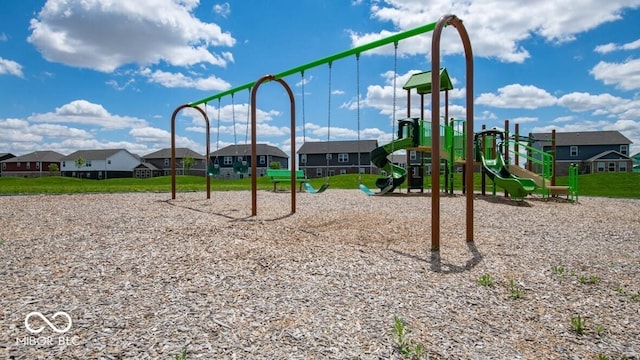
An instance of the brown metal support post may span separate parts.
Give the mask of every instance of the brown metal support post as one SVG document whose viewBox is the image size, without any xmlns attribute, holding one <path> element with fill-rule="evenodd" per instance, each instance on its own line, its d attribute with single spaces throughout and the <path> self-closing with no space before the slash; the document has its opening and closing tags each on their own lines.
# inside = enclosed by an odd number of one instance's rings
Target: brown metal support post
<svg viewBox="0 0 640 360">
<path fill-rule="evenodd" d="M 532 139 L 532 134 L 530 131 L 528 134 L 528 139 L 527 143 L 528 147 L 527 152 L 527 159 L 528 157 L 527 164 L 527 170 L 532 171 L 533 171 L 533 165 L 531 160 L 532 158 L 532 151 L 529 149 L 532 147 L 533 143 L 531 139 Z"/>
<path fill-rule="evenodd" d="M 519 166 L 519 124 L 517 123 L 513 126 L 515 126 L 515 134 L 514 153 L 514 160 L 516 165 Z"/>
<path fill-rule="evenodd" d="M 440 146 L 439 141 L 439 124 L 440 112 L 439 106 L 440 100 L 439 96 L 440 82 L 439 70 L 440 66 L 440 40 L 442 31 L 445 25 L 453 25 L 458 31 L 464 47 L 466 64 L 466 119 L 469 129 L 473 129 L 473 76 L 473 57 L 468 34 L 461 20 L 454 15 L 444 15 L 437 23 L 432 36 L 432 71 L 431 76 L 432 90 L 432 121 L 431 125 L 432 135 L 432 151 L 439 151 Z M 431 211 L 432 223 L 432 251 L 438 251 L 440 243 L 440 196 L 439 192 L 440 182 L 439 174 L 440 170 L 439 158 L 432 154 L 431 158 L 432 168 L 432 207 Z M 466 242 L 473 242 L 473 191 L 468 191 L 466 195 Z M 468 189 L 473 189 L 473 170 L 472 151 L 468 148 L 467 153 L 465 181 Z M 468 144 L 473 142 L 473 132 L 467 132 L 466 137 Z"/>
<path fill-rule="evenodd" d="M 551 186 L 555 186 L 556 184 L 556 168 L 557 164 L 556 147 L 556 131 L 554 128 L 552 131 L 552 157 L 553 155 L 552 169 Z"/>
<path fill-rule="evenodd" d="M 484 197 L 486 194 L 486 174 L 484 170 L 484 167 L 482 167 L 481 174 L 481 193 Z M 485 156 L 486 139 L 484 135 L 480 138 L 480 142 L 478 145 L 479 149 L 477 149 L 481 152 L 482 156 Z M 483 131 L 486 130 L 486 124 L 482 124 L 481 130 Z"/>
<path fill-rule="evenodd" d="M 291 120 L 290 124 L 291 130 L 291 148 L 293 154 L 291 158 L 291 213 L 296 213 L 296 178 L 295 139 L 295 102 L 292 90 L 283 79 L 278 79 L 273 75 L 265 75 L 257 80 L 254 84 L 251 90 L 251 169 L 252 175 L 251 179 L 252 207 L 252 216 L 257 216 L 257 133 L 256 129 L 257 121 L 257 105 L 256 101 L 258 86 L 267 81 L 276 81 L 282 85 L 286 90 L 290 100 L 290 104 Z"/>
<path fill-rule="evenodd" d="M 183 108 L 193 108 L 203 115 L 206 125 L 206 140 L 205 138 L 206 146 L 206 164 L 208 164 L 210 155 L 210 123 L 206 112 L 197 106 L 192 106 L 188 104 L 184 104 L 177 107 L 174 111 L 171 117 L 171 179 L 172 199 L 176 199 L 176 173 L 175 132 L 175 124 L 177 115 Z M 210 177 L 205 166 L 206 188 L 206 193 L 207 199 L 210 199 Z"/>
<path fill-rule="evenodd" d="M 503 149 L 505 164 L 508 167 L 510 163 L 509 158 L 509 151 L 508 147 L 509 141 L 509 121 L 507 118 L 505 121 L 505 140 L 506 144 L 503 144 Z M 509 197 L 509 194 L 507 190 L 505 190 L 505 197 Z"/>
<path fill-rule="evenodd" d="M 445 159 L 445 183 L 444 185 L 445 193 L 449 193 L 449 178 L 451 175 L 449 172 L 449 168 L 451 164 L 447 161 L 452 161 L 452 157 L 448 160 Z M 445 90 L 445 107 L 444 124 L 445 128 L 449 125 L 448 108 L 448 90 Z M 438 158 L 440 162 L 440 160 L 439 155 L 440 157 L 440 152 L 438 149 Z M 453 184 L 451 183 L 452 188 L 451 190 L 451 194 L 453 194 Z M 445 131 L 445 145 L 446 143 L 446 129 Z M 433 92 L 433 87 L 432 90 Z"/>
</svg>

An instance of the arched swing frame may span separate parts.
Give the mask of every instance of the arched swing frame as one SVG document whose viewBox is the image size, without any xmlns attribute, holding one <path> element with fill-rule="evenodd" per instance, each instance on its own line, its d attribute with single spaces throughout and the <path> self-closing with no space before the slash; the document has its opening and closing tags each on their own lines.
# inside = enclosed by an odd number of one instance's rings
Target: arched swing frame
<svg viewBox="0 0 640 360">
<path fill-rule="evenodd" d="M 197 105 L 201 104 L 233 94 L 241 90 L 252 89 L 251 105 L 252 109 L 252 160 L 252 215 L 257 216 L 256 196 L 257 180 L 256 165 L 255 161 L 257 157 L 255 143 L 256 139 L 255 118 L 255 95 L 258 85 L 266 81 L 277 81 L 289 88 L 282 78 L 325 64 L 347 57 L 357 55 L 370 50 L 428 32 L 433 32 L 431 53 L 432 59 L 431 64 L 432 88 L 439 89 L 440 85 L 439 71 L 440 65 L 440 44 L 441 34 L 444 27 L 450 25 L 457 29 L 463 45 L 466 63 L 466 145 L 465 177 L 464 182 L 466 190 L 466 242 L 473 242 L 473 150 L 471 145 L 473 141 L 473 56 L 469 36 L 461 20 L 453 14 L 443 16 L 436 22 L 402 32 L 296 67 L 274 75 L 266 75 L 255 81 L 230 89 L 191 103 L 183 105 L 176 110 L 189 106 L 198 109 Z M 432 170 L 431 181 L 432 186 L 431 219 L 431 251 L 438 251 L 440 244 L 440 180 L 439 175 L 440 165 L 439 160 L 432 156 L 431 166 Z M 438 134 L 440 122 L 440 95 L 437 90 L 431 93 L 432 100 L 431 123 L 431 133 Z M 292 111 L 292 129 L 291 148 L 295 150 L 295 111 Z M 432 148 L 438 149 L 440 144 L 439 137 L 435 135 L 432 140 Z M 175 131 L 172 117 L 172 152 L 176 146 L 173 139 Z M 292 213 L 295 212 L 295 191 L 292 190 Z M 288 88 L 292 109 L 295 109 L 295 102 Z M 295 156 L 292 156 L 291 166 L 295 170 Z M 294 177 L 292 175 L 292 189 L 295 189 Z M 207 153 L 210 141 L 207 137 Z"/>
</svg>

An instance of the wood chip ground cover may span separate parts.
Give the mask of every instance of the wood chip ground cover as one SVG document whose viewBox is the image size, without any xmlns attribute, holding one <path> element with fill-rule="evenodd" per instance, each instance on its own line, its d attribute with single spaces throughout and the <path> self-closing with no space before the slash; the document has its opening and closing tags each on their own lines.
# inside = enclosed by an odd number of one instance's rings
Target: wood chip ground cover
<svg viewBox="0 0 640 360">
<path fill-rule="evenodd" d="M 210 201 L 201 193 L 179 193 L 175 201 L 165 193 L 3 196 L 0 220 L 0 359 L 172 359 L 186 347 L 188 359 L 402 359 L 393 334 L 394 316 L 406 321 L 410 341 L 425 347 L 424 359 L 539 359 L 544 358 L 597 359 L 599 354 L 613 359 L 640 358 L 640 201 L 583 197 L 578 204 L 532 198 L 519 205 L 503 198 L 477 197 L 474 206 L 474 244 L 465 243 L 465 197 L 444 195 L 441 199 L 441 250 L 430 252 L 431 200 L 428 194 L 369 197 L 353 190 L 330 190 L 320 195 L 298 194 L 297 214 L 289 215 L 290 193 L 258 193 L 258 217 L 251 217 L 251 200 L 249 192 L 213 192 Z M 60 310 L 70 315 L 73 321 L 67 333 L 56 333 L 41 317 L 30 317 L 30 327 L 44 329 L 36 335 L 26 330 L 25 317 L 32 312 L 39 312 L 58 329 L 65 326 Z M 584 334 L 577 334 L 570 321 L 579 315 L 584 321 Z M 482 286 L 477 279 L 490 274 L 494 286 Z M 513 289 L 519 289 L 523 297 L 512 300 Z"/>
</svg>

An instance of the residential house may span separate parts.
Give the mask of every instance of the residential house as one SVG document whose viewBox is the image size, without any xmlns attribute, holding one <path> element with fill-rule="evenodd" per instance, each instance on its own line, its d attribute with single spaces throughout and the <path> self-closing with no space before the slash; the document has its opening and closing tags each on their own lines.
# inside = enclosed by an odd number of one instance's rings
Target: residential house
<svg viewBox="0 0 640 360">
<path fill-rule="evenodd" d="M 583 132 L 556 132 L 556 166 L 555 175 L 560 176 L 568 175 L 570 163 L 576 163 L 579 167 L 579 173 L 583 174 L 601 172 L 631 172 L 633 164 L 629 152 L 631 141 L 618 131 L 587 131 Z M 551 133 L 532 133 L 534 140 L 533 146 L 546 152 L 552 151 Z"/>
<path fill-rule="evenodd" d="M 354 173 L 371 174 L 376 174 L 380 171 L 371 162 L 370 152 L 378 146 L 377 140 L 348 140 L 346 141 L 312 142 L 305 142 L 298 151 L 299 161 L 299 169 L 303 170 L 308 178 L 315 178 L 340 174 Z"/>
<path fill-rule="evenodd" d="M 0 153 L 0 162 L 4 160 L 6 160 L 14 157 L 16 156 L 10 153 Z M 0 176 L 2 176 L 2 169 L 0 165 Z"/>
<path fill-rule="evenodd" d="M 211 153 L 211 164 L 219 168 L 220 172 L 216 176 L 223 178 L 241 178 L 245 176 L 251 176 L 251 144 L 239 144 L 237 145 L 230 145 L 215 151 Z M 289 156 L 279 148 L 266 144 L 256 144 L 257 166 L 258 176 L 264 176 L 271 163 L 275 162 L 279 163 L 281 169 L 289 169 Z M 246 173 L 243 171 L 237 171 L 239 167 L 234 170 L 234 164 L 239 165 L 243 168 L 247 169 Z"/>
<path fill-rule="evenodd" d="M 62 158 L 60 167 L 62 176 L 87 178 L 92 179 L 104 179 L 133 177 L 134 168 L 140 164 L 140 157 L 131 153 L 125 149 L 104 149 L 102 150 L 80 150 Z"/>
<path fill-rule="evenodd" d="M 169 176 L 171 173 L 171 148 L 164 149 L 150 153 L 142 157 L 142 161 L 134 170 L 134 177 L 139 178 L 144 178 L 160 176 Z M 186 174 L 190 175 L 205 176 L 206 168 L 206 157 L 188 148 L 175 148 L 176 164 L 176 174 L 181 175 Z M 194 162 L 190 169 L 186 172 L 184 158 L 192 158 Z"/>
<path fill-rule="evenodd" d="M 53 151 L 36 151 L 24 155 L 13 157 L 0 161 L 0 167 L 2 170 L 2 176 L 23 177 L 36 177 L 54 175 L 60 175 L 60 162 L 64 155 Z"/>
</svg>

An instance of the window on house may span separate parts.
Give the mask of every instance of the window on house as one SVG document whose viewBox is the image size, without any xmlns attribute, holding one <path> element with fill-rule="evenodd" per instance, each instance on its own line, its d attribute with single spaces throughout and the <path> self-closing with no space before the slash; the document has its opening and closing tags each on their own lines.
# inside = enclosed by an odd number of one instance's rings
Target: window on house
<svg viewBox="0 0 640 360">
<path fill-rule="evenodd" d="M 35 165 L 36 165 L 36 169 L 40 169 L 40 165 L 41 163 L 40 162 L 36 162 Z"/>
<path fill-rule="evenodd" d="M 231 165 L 233 162 L 233 157 L 229 156 L 225 156 L 223 159 L 223 164 L 226 165 Z"/>
<path fill-rule="evenodd" d="M 111 160 L 107 160 L 107 164 L 111 164 Z M 144 162 L 144 161 L 143 160 L 143 162 Z"/>
<path fill-rule="evenodd" d="M 359 172 L 360 174 L 364 174 L 366 173 L 366 169 L 362 167 L 360 169 L 359 167 Z"/>
<path fill-rule="evenodd" d="M 608 165 L 608 171 L 611 172 L 615 172 L 616 170 L 616 166 L 615 162 L 609 162 Z"/>
<path fill-rule="evenodd" d="M 266 162 L 266 156 L 262 155 L 261 155 L 259 159 L 259 163 L 261 164 L 265 164 Z"/>
<path fill-rule="evenodd" d="M 3 170 L 6 169 L 6 163 L 2 163 L 2 168 Z"/>
<path fill-rule="evenodd" d="M 317 177 L 321 177 L 323 174 L 322 168 L 317 168 L 316 171 L 316 175 Z"/>
<path fill-rule="evenodd" d="M 164 160 L 164 166 L 166 167 L 170 166 L 170 159 L 166 158 Z"/>
<path fill-rule="evenodd" d="M 26 169 L 30 169 L 32 167 L 30 165 L 32 164 L 29 162 L 27 162 L 26 165 Z"/>
<path fill-rule="evenodd" d="M 87 167 L 91 167 L 91 160 L 87 160 L 85 166 Z"/>
<path fill-rule="evenodd" d="M 349 161 L 349 154 L 347 153 L 342 153 L 338 154 L 338 162 L 341 163 L 345 163 Z"/>
<path fill-rule="evenodd" d="M 417 152 L 415 151 L 410 151 L 410 160 L 416 160 L 417 158 Z"/>
<path fill-rule="evenodd" d="M 597 162 L 597 172 L 605 172 L 605 163 L 603 162 Z"/>
<path fill-rule="evenodd" d="M 628 155 L 628 145 L 620 145 L 620 153 L 626 155 Z"/>
<path fill-rule="evenodd" d="M 619 163 L 619 171 L 622 172 L 627 172 L 627 165 L 626 161 L 622 161 L 620 162 Z"/>
<path fill-rule="evenodd" d="M 340 172 L 341 175 L 343 175 L 347 173 L 346 169 L 341 169 Z"/>
<path fill-rule="evenodd" d="M 238 156 L 237 159 L 237 161 L 242 162 L 243 161 L 243 157 L 242 156 Z"/>
<path fill-rule="evenodd" d="M 334 176 L 335 174 L 335 170 L 329 170 L 328 172 L 328 176 Z"/>
<path fill-rule="evenodd" d="M 17 167 L 21 167 L 21 162 L 17 162 Z"/>
<path fill-rule="evenodd" d="M 62 163 L 62 167 L 66 167 L 66 161 L 63 161 Z"/>
<path fill-rule="evenodd" d="M 574 157 L 578 156 L 578 146 L 571 146 L 570 149 L 570 156 Z"/>
<path fill-rule="evenodd" d="M 307 160 L 307 155 L 305 154 L 300 154 L 300 163 L 302 164 L 306 164 Z"/>
<path fill-rule="evenodd" d="M 326 155 L 326 159 L 329 160 L 333 159 L 332 158 L 332 154 L 331 153 L 327 153 Z"/>
</svg>

